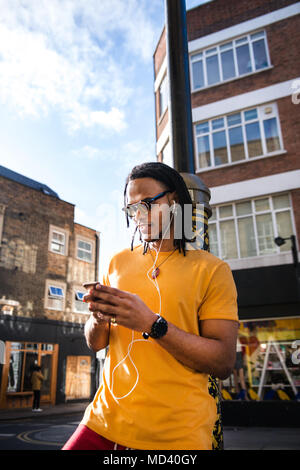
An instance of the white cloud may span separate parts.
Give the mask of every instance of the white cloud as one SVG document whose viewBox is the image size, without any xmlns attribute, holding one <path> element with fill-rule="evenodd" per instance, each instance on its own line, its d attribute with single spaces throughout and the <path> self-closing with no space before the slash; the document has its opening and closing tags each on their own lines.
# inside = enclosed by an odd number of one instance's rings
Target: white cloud
<svg viewBox="0 0 300 470">
<path fill-rule="evenodd" d="M 125 107 L 133 95 L 134 89 L 131 79 L 134 68 L 142 61 L 151 61 L 157 34 L 148 12 L 150 7 L 146 0 L 9 0 L 0 0 L 0 100 L 8 104 L 20 114 L 39 117 L 58 110 L 71 131 L 95 126 L 119 132 L 126 128 Z"/>
</svg>

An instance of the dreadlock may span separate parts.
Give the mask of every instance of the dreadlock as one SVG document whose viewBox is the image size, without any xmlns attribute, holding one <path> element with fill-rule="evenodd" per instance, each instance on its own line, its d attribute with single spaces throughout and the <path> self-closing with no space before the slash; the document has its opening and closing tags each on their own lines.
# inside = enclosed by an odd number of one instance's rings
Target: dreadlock
<svg viewBox="0 0 300 470">
<path fill-rule="evenodd" d="M 127 203 L 126 198 L 128 183 L 133 180 L 141 178 L 151 178 L 162 183 L 166 188 L 172 191 L 176 191 L 178 198 L 178 203 L 181 207 L 182 211 L 182 233 L 183 235 L 181 239 L 174 239 L 174 247 L 178 248 L 179 252 L 183 252 L 184 256 L 186 251 L 186 242 L 189 241 L 184 235 L 184 204 L 192 204 L 192 199 L 182 176 L 173 168 L 163 163 L 157 162 L 148 162 L 135 166 L 127 177 L 124 192 L 124 205 L 126 206 Z M 134 237 L 136 236 L 137 226 L 132 237 L 131 250 L 133 250 Z M 144 242 L 144 255 L 148 249 L 148 242 Z M 126 214 L 127 226 L 129 228 L 129 220 Z M 140 241 L 142 242 L 141 234 L 140 236 Z"/>
</svg>

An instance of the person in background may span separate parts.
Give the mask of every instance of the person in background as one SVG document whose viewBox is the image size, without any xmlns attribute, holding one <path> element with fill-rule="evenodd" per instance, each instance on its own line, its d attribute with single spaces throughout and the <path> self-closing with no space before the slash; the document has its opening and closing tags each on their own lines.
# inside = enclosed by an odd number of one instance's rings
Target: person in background
<svg viewBox="0 0 300 470">
<path fill-rule="evenodd" d="M 41 367 L 39 366 L 35 366 L 31 377 L 32 388 L 34 396 L 33 397 L 33 404 L 32 411 L 35 412 L 41 412 L 42 410 L 40 407 L 40 396 L 42 383 L 44 379 L 44 377 L 41 371 Z"/>
</svg>

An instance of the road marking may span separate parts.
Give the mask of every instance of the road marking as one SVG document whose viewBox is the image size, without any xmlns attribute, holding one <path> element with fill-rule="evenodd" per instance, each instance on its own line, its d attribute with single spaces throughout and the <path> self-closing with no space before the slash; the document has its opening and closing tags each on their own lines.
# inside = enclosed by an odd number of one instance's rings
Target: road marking
<svg viewBox="0 0 300 470">
<path fill-rule="evenodd" d="M 10 437 L 15 436 L 15 432 L 14 434 L 10 434 L 6 433 L 7 434 L 3 433 L 0 433 L 0 437 Z"/>
<path fill-rule="evenodd" d="M 18 435 L 16 437 L 24 442 L 32 444 L 55 446 L 63 446 L 64 444 L 65 443 L 57 442 L 52 442 L 39 440 L 33 439 L 29 437 L 30 434 L 46 430 L 43 428 L 44 429 L 28 431 L 23 432 Z"/>
</svg>

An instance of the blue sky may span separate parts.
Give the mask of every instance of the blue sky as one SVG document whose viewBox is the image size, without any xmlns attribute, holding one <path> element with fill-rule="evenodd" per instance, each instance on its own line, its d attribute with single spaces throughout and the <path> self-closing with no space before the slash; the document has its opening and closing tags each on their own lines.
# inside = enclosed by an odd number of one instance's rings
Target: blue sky
<svg viewBox="0 0 300 470">
<path fill-rule="evenodd" d="M 130 235 L 120 211 L 125 178 L 132 167 L 145 161 L 155 161 L 155 130 L 153 80 L 153 53 L 164 24 L 164 0 L 0 0 L 0 164 L 50 186 L 62 200 L 75 204 L 75 221 L 101 231 L 101 273 L 105 269 L 110 255 L 129 244 Z M 187 9 L 197 6 L 204 1 L 186 0 Z"/>
</svg>

